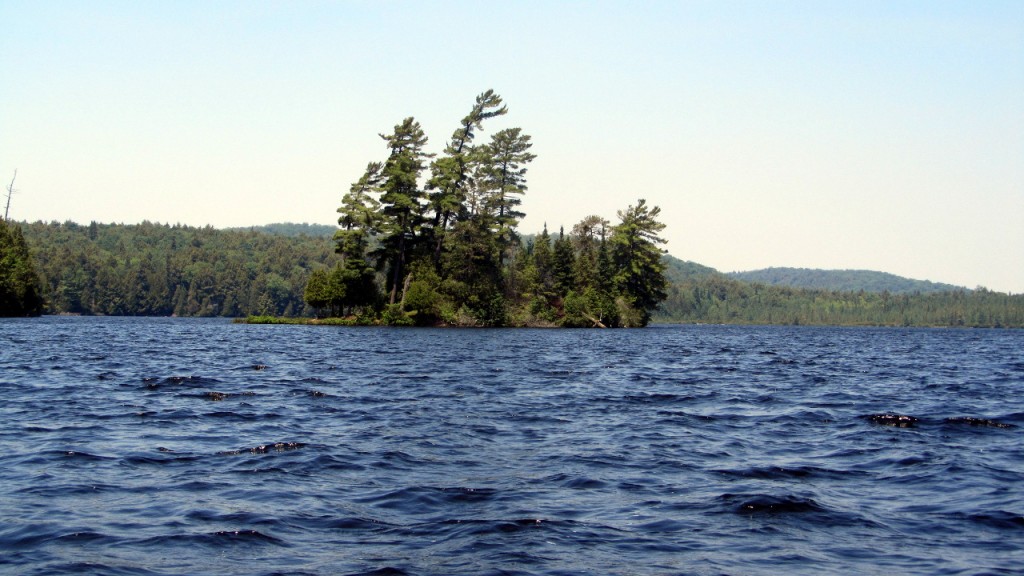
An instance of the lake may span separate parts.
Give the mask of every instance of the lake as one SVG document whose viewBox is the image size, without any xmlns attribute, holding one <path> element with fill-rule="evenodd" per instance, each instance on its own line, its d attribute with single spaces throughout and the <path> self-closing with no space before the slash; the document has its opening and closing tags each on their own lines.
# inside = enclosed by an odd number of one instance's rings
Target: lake
<svg viewBox="0 0 1024 576">
<path fill-rule="evenodd" d="M 659 326 L 636 330 L 416 329 L 240 325 L 217 319 L 43 317 L 0 321 L 0 573 L 117 575 L 252 574 L 476 575 L 481 574 L 949 574 L 1018 573 L 1024 565 L 1024 331 L 789 327 Z"/>
</svg>

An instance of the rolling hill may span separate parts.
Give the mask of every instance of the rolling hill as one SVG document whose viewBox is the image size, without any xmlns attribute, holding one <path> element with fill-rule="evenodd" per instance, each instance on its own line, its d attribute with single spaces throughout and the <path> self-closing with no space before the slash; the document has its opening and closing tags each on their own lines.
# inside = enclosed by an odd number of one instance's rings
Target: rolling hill
<svg viewBox="0 0 1024 576">
<path fill-rule="evenodd" d="M 731 278 L 747 282 L 777 286 L 853 292 L 860 291 L 881 293 L 888 292 L 893 294 L 934 293 L 966 289 L 963 287 L 924 280 L 916 280 L 902 277 L 889 273 L 865 270 L 830 270 L 778 267 L 764 269 L 744 272 L 734 272 L 725 274 Z"/>
</svg>

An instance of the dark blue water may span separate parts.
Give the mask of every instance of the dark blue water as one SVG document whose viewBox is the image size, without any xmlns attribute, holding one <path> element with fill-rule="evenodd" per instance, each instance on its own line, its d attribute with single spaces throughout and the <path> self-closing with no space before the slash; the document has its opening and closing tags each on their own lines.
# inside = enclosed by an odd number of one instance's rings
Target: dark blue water
<svg viewBox="0 0 1024 576">
<path fill-rule="evenodd" d="M 232 325 L 223 321 L 171 319 L 45 318 L 0 321 L 0 572 L 14 574 L 769 574 L 786 573 L 951 574 L 1020 573 L 1024 564 L 1024 331 L 711 327 L 661 327 L 630 331 L 435 330 Z"/>
</svg>

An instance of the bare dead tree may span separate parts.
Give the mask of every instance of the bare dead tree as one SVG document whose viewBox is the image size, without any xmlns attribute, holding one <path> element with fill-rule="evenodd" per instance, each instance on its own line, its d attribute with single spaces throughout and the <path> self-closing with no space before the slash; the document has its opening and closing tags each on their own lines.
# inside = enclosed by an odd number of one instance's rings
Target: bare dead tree
<svg viewBox="0 0 1024 576">
<path fill-rule="evenodd" d="M 17 173 L 17 169 L 15 169 L 14 175 L 10 183 L 6 188 L 7 192 L 6 207 L 5 208 L 4 221 L 8 221 L 8 215 L 11 198 L 15 191 L 13 188 Z"/>
</svg>

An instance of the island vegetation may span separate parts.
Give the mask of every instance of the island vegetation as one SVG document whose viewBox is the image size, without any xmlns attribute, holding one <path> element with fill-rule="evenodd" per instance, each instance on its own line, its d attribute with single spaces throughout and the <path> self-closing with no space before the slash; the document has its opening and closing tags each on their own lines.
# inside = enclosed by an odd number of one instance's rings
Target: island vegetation
<svg viewBox="0 0 1024 576">
<path fill-rule="evenodd" d="M 395 125 L 391 134 L 380 134 L 390 152 L 384 162 L 370 162 L 342 200 L 335 241 L 340 261 L 332 268 L 314 269 L 304 292 L 305 301 L 325 317 L 346 317 L 355 323 L 481 326 L 588 326 L 610 327 L 646 325 L 666 294 L 660 233 L 659 208 L 648 206 L 643 199 L 621 211 L 616 225 L 597 215 L 585 217 L 567 235 L 561 227 L 556 237 L 545 228 L 541 234 L 524 242 L 518 231 L 528 166 L 535 158 L 530 137 L 517 127 L 494 132 L 486 143 L 476 142 L 487 120 L 508 113 L 500 96 L 489 90 L 479 95 L 439 156 L 426 151 L 428 138 L 412 116 Z"/>
</svg>

